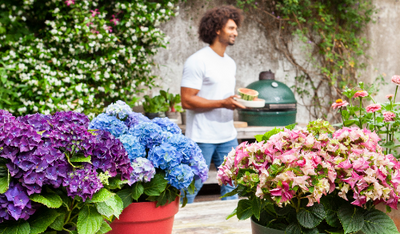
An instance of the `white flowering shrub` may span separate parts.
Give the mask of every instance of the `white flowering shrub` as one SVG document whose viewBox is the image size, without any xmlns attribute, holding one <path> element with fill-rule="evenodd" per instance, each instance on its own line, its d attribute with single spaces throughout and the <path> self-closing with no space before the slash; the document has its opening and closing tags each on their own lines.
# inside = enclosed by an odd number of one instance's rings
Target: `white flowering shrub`
<svg viewBox="0 0 400 234">
<path fill-rule="evenodd" d="M 159 24 L 166 21 L 177 14 L 175 4 L 177 0 L 153 2 L 138 0 L 125 1 L 97 0 L 22 0 L 6 0 L 0 2 L 0 109 L 4 109 L 17 115 L 38 112 L 48 114 L 56 111 L 71 110 L 93 114 L 102 111 L 102 107 L 117 100 L 123 100 L 132 105 L 137 99 L 137 94 L 143 91 L 143 87 L 154 87 L 156 77 L 150 74 L 154 64 L 152 57 L 160 47 L 165 47 L 167 43 L 166 36 L 158 29 Z"/>
</svg>

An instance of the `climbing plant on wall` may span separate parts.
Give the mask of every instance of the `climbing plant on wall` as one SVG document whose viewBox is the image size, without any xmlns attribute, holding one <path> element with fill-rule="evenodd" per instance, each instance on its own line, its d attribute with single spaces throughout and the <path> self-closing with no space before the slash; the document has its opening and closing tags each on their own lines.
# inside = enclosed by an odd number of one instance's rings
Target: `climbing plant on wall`
<svg viewBox="0 0 400 234">
<path fill-rule="evenodd" d="M 101 110 L 104 105 L 120 99 L 132 104 L 143 87 L 153 87 L 156 77 L 150 74 L 154 64 L 152 57 L 160 47 L 165 47 L 167 41 L 165 36 L 158 26 L 175 15 L 177 0 L 144 1 L 140 0 L 125 1 L 121 0 L 62 0 L 5 0 L 0 2 L 0 109 L 5 109 L 17 115 L 38 112 L 47 114 L 60 110 L 72 110 L 93 114 Z"/>
<path fill-rule="evenodd" d="M 266 29 L 266 34 L 276 50 L 296 68 L 296 83 L 293 87 L 299 98 L 311 100 L 306 106 L 313 118 L 327 118 L 331 102 L 340 97 L 344 86 L 353 87 L 358 83 L 358 70 L 367 67 L 365 62 L 368 57 L 365 52 L 369 42 L 362 33 L 366 28 L 367 24 L 372 21 L 376 8 L 370 0 L 262 0 L 236 0 L 237 5 L 245 10 L 247 16 L 256 21 Z M 303 54 L 307 56 L 307 61 L 301 61 L 293 54 L 293 40 L 300 40 Z"/>
</svg>

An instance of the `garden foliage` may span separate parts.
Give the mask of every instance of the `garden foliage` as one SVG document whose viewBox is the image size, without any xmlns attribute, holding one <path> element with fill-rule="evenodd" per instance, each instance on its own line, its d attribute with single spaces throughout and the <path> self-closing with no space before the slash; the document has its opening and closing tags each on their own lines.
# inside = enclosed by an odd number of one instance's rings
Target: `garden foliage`
<svg viewBox="0 0 400 234">
<path fill-rule="evenodd" d="M 117 100 L 124 100 L 130 104 L 135 102 L 137 94 L 142 91 L 142 87 L 153 87 L 155 78 L 151 73 L 154 64 L 151 58 L 160 47 L 165 47 L 167 39 L 158 27 L 163 22 L 167 21 L 176 14 L 174 5 L 175 1 L 122 1 L 88 0 L 44 1 L 35 0 L 19 1 L 5 0 L 0 3 L 0 108 L 17 115 L 40 112 L 46 114 L 53 113 L 58 110 L 73 110 L 93 115 L 102 111 L 103 106 Z"/>
</svg>

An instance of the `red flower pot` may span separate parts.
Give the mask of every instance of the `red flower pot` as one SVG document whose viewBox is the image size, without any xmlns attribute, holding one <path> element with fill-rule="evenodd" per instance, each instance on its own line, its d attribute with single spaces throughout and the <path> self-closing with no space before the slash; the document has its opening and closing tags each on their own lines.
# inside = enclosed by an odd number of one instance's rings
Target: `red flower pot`
<svg viewBox="0 0 400 234">
<path fill-rule="evenodd" d="M 174 201 L 169 204 L 162 206 L 156 207 L 156 202 L 145 202 L 133 203 L 124 209 L 119 218 L 114 220 L 111 224 L 112 231 L 108 232 L 108 234 L 171 234 L 173 226 L 174 216 L 179 210 L 179 196 Z"/>
</svg>

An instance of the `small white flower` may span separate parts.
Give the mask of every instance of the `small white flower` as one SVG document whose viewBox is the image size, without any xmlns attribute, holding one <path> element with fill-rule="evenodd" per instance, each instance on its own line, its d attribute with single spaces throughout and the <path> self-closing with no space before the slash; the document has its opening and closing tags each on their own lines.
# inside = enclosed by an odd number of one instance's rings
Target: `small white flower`
<svg viewBox="0 0 400 234">
<path fill-rule="evenodd" d="M 111 62 L 112 64 L 116 64 L 116 60 L 114 59 L 112 59 Z"/>
</svg>

